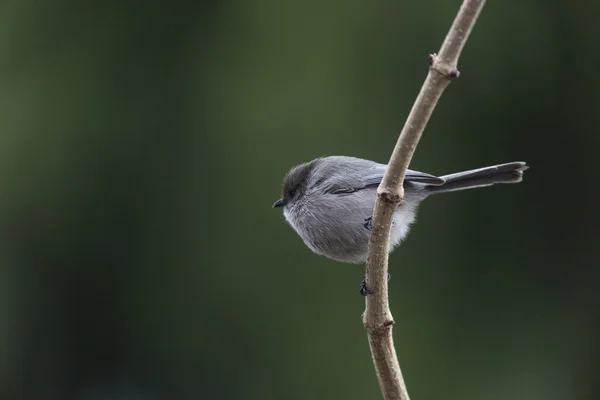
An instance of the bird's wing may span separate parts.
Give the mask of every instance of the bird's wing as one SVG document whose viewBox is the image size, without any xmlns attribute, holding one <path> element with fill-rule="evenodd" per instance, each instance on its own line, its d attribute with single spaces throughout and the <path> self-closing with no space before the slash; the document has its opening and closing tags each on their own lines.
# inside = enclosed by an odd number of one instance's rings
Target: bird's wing
<svg viewBox="0 0 600 400">
<path fill-rule="evenodd" d="M 362 175 L 362 174 L 350 176 L 342 182 L 338 180 L 335 185 L 330 186 L 328 192 L 336 194 L 351 193 L 363 189 L 371 187 L 376 187 L 381 183 L 387 166 L 383 165 L 369 169 L 366 174 Z M 443 179 L 429 174 L 411 170 L 407 170 L 405 177 L 405 181 L 411 182 L 422 183 L 429 185 L 438 186 L 443 185 L 446 181 Z"/>
<path fill-rule="evenodd" d="M 405 176 L 405 181 L 417 182 L 437 186 L 445 184 L 445 179 L 429 174 L 421 172 L 408 169 Z"/>
<path fill-rule="evenodd" d="M 404 180 L 410 182 L 424 183 L 425 184 L 438 186 L 444 184 L 445 180 L 430 174 L 420 172 L 408 169 L 406 172 Z M 376 186 L 380 184 L 383 178 L 385 171 L 385 167 L 383 168 L 379 168 L 370 173 L 363 179 L 365 186 Z"/>
</svg>

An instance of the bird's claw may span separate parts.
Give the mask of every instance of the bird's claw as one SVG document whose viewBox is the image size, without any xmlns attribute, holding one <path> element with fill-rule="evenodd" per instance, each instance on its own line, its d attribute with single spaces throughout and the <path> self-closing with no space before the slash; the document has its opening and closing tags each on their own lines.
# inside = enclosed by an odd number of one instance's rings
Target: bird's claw
<svg viewBox="0 0 600 400">
<path fill-rule="evenodd" d="M 367 280 L 362 280 L 360 284 L 360 288 L 359 291 L 362 296 L 366 296 L 370 294 L 373 294 L 374 292 L 367 288 L 366 281 Z M 388 282 L 391 278 L 391 275 L 389 273 L 387 274 Z"/>
<path fill-rule="evenodd" d="M 373 216 L 366 218 L 363 223 L 363 228 L 364 226 L 367 230 L 372 231 L 373 229 L 372 222 Z M 392 223 L 392 227 L 395 227 L 396 223 L 393 219 Z"/>
<path fill-rule="evenodd" d="M 375 293 L 374 292 L 368 289 L 366 285 L 366 281 L 364 280 L 362 280 L 360 284 L 360 288 L 359 291 L 362 296 L 366 296 L 369 294 Z"/>
</svg>

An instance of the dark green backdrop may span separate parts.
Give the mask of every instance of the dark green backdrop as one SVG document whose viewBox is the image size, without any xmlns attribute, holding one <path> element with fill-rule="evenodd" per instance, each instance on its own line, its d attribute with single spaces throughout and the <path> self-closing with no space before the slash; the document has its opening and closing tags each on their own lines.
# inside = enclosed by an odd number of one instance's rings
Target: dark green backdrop
<svg viewBox="0 0 600 400">
<path fill-rule="evenodd" d="M 457 1 L 360 0 L 147 2 L 5 0 L 0 7 L 0 397 L 4 399 L 358 399 L 377 399 L 380 395 L 361 321 L 364 299 L 357 293 L 364 267 L 340 264 L 312 254 L 271 205 L 279 196 L 282 176 L 293 165 L 322 155 L 345 154 L 386 162 L 427 71 L 427 54 L 437 51 L 461 2 Z M 411 236 L 391 258 L 391 308 L 397 323 L 394 332 L 400 360 L 412 399 L 502 400 L 597 399 L 600 394 L 597 357 L 600 353 L 598 210 L 599 85 L 600 2 L 528 1 L 488 2 L 460 61 L 461 78 L 447 89 L 420 143 L 411 167 L 436 174 L 521 159 L 532 165 L 523 183 L 443 196 L 426 202 Z"/>
</svg>

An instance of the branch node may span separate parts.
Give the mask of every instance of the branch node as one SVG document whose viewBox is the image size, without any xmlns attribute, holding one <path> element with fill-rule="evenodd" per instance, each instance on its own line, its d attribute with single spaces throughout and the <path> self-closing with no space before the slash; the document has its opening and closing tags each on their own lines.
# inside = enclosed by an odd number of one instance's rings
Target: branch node
<svg viewBox="0 0 600 400">
<path fill-rule="evenodd" d="M 450 63 L 441 59 L 436 53 L 433 53 L 428 56 L 428 62 L 430 66 L 430 69 L 436 71 L 450 80 L 459 77 L 460 73 L 456 68 L 454 64 L 454 66 Z"/>
<path fill-rule="evenodd" d="M 455 67 L 449 63 L 442 61 L 438 56 L 434 56 L 433 62 L 430 67 L 431 70 L 435 71 L 445 77 L 449 80 L 451 80 L 459 76 L 459 71 Z"/>
<path fill-rule="evenodd" d="M 380 191 L 378 191 L 378 197 L 383 201 L 387 203 L 391 203 L 394 204 L 399 203 L 402 199 L 400 195 L 400 194 L 388 189 L 384 189 Z"/>
<path fill-rule="evenodd" d="M 432 66 L 434 62 L 437 57 L 437 54 L 435 53 L 431 53 L 433 54 L 429 54 L 428 59 L 427 57 L 428 63 L 431 67 Z"/>
</svg>

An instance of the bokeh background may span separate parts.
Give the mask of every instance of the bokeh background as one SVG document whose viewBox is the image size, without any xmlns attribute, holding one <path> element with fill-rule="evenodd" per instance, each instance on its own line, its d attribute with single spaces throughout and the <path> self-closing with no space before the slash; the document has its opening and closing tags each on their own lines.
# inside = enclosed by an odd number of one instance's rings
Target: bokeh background
<svg viewBox="0 0 600 400">
<path fill-rule="evenodd" d="M 377 399 L 380 395 L 361 320 L 365 300 L 357 293 L 364 267 L 337 263 L 311 253 L 271 204 L 279 197 L 282 177 L 292 165 L 324 155 L 345 154 L 386 162 L 427 71 L 427 54 L 437 51 L 461 2 L 457 1 L 356 0 L 151 2 L 6 0 L 0 6 L 0 399 Z M 409 391 L 414 399 L 597 399 L 600 395 L 600 352 L 598 204 L 600 103 L 598 3 L 533 0 L 488 3 L 460 60 L 461 77 L 445 92 L 416 152 L 412 168 L 438 174 L 522 159 L 532 165 L 523 183 L 431 198 L 424 205 L 411 235 L 391 259 L 391 308 L 396 321 L 395 342 Z"/>
</svg>

